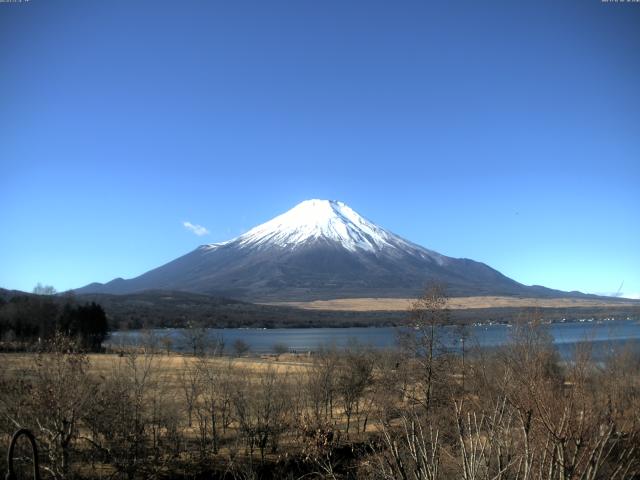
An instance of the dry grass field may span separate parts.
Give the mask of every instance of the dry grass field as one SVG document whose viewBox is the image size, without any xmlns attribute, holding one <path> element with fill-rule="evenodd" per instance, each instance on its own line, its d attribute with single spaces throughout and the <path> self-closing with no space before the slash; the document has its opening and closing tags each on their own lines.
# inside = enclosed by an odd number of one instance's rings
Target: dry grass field
<svg viewBox="0 0 640 480">
<path fill-rule="evenodd" d="M 455 310 L 513 307 L 514 308 L 560 308 L 583 307 L 630 306 L 637 306 L 638 302 L 614 299 L 610 301 L 599 299 L 551 298 L 545 299 L 490 296 L 475 296 L 473 297 L 453 297 L 448 300 L 448 308 Z M 274 305 L 291 306 L 311 310 L 350 311 L 407 311 L 416 299 L 406 298 L 347 298 L 345 299 L 321 300 L 302 302 L 290 302 L 270 303 Z"/>
<path fill-rule="evenodd" d="M 289 376 L 299 375 L 307 371 L 311 364 L 304 355 L 284 354 L 279 356 L 273 355 L 266 355 L 258 357 L 216 357 L 207 359 L 208 364 L 213 368 L 224 368 L 231 362 L 233 366 L 242 371 L 257 374 L 270 370 Z M 161 372 L 164 378 L 173 380 L 177 383 L 181 373 L 201 360 L 196 357 L 174 353 L 169 354 L 163 353 L 152 356 L 157 371 Z M 4 376 L 10 376 L 15 373 L 19 373 L 34 365 L 34 355 L 30 353 L 0 353 L 0 363 Z M 114 353 L 112 354 L 88 354 L 90 373 L 98 376 L 107 374 L 123 362 L 126 358 Z"/>
<path fill-rule="evenodd" d="M 525 460 L 541 472 L 539 480 L 566 480 L 551 467 L 561 465 L 561 471 L 594 472 L 579 477 L 588 480 L 633 480 L 640 474 L 640 458 L 635 449 L 640 437 L 638 359 L 623 352 L 595 364 L 586 351 L 574 365 L 559 362 L 548 339 L 536 324 L 525 324 L 505 350 L 487 355 L 462 357 L 420 355 L 438 339 L 419 335 L 407 340 L 406 351 L 384 352 L 358 348 L 320 352 L 311 356 L 287 354 L 256 357 L 221 357 L 178 355 L 149 346 L 137 351 L 88 355 L 72 353 L 65 338 L 57 339 L 49 353 L 0 353 L 0 456 L 6 455 L 5 446 L 18 425 L 33 430 L 43 450 L 42 467 L 52 474 L 45 478 L 116 478 L 131 480 L 154 478 L 280 479 L 285 478 L 394 480 L 426 464 L 443 471 L 437 480 L 464 479 L 465 465 L 477 460 L 487 475 L 466 478 L 498 478 L 495 467 L 502 458 L 503 448 L 513 461 L 505 467 L 514 479 Z M 529 451 L 546 451 L 551 443 L 551 456 L 532 456 Z M 467 445 L 489 445 L 480 451 L 467 451 Z"/>
</svg>

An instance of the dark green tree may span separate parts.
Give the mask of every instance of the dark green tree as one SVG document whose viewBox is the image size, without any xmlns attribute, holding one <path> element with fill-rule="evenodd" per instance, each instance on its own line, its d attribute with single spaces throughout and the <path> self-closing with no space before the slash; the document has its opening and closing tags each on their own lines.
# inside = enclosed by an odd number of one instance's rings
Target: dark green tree
<svg viewBox="0 0 640 480">
<path fill-rule="evenodd" d="M 92 351 L 99 351 L 103 342 L 107 336 L 108 332 L 108 324 L 105 312 L 102 307 L 94 302 L 84 305 L 74 305 L 70 303 L 66 304 L 58 318 L 57 323 L 57 330 L 63 334 L 77 339 L 82 348 Z"/>
</svg>

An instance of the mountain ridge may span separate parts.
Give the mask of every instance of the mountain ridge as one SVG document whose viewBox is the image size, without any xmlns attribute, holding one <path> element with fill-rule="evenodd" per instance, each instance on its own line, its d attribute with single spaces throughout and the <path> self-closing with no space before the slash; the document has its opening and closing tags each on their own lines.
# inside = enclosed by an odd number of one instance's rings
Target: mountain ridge
<svg viewBox="0 0 640 480">
<path fill-rule="evenodd" d="M 469 259 L 449 257 L 411 242 L 367 220 L 345 204 L 339 201 L 314 199 L 302 202 L 286 212 L 226 242 L 202 245 L 185 255 L 132 279 L 117 278 L 104 284 L 92 283 L 75 291 L 79 293 L 102 293 L 123 294 L 157 289 L 183 291 L 236 298 L 249 301 L 296 301 L 362 297 L 392 297 L 415 296 L 430 282 L 444 283 L 450 296 L 498 295 L 515 296 L 582 296 L 586 294 L 554 290 L 539 286 L 525 286 L 483 263 Z"/>
</svg>

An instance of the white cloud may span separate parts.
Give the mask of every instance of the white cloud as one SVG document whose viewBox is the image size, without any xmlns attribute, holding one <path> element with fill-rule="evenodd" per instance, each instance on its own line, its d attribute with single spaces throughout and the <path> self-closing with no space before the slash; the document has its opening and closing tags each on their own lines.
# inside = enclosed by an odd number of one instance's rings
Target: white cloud
<svg viewBox="0 0 640 480">
<path fill-rule="evenodd" d="M 640 299 L 640 293 L 624 293 L 620 295 L 622 298 L 631 299 Z"/>
<path fill-rule="evenodd" d="M 186 222 L 183 222 L 183 226 L 188 230 L 198 236 L 201 236 L 209 234 L 209 231 L 205 227 L 200 225 L 194 224 L 188 221 L 184 221 Z"/>
</svg>

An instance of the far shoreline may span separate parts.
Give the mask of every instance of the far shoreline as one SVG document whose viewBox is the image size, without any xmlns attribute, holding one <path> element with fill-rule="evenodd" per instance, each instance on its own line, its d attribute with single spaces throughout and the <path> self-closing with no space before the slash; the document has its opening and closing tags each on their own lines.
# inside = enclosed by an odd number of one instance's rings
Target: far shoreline
<svg viewBox="0 0 640 480">
<path fill-rule="evenodd" d="M 612 296 L 610 300 L 603 297 L 591 298 L 559 297 L 542 298 L 530 297 L 488 296 L 469 296 L 467 297 L 450 297 L 447 302 L 447 307 L 451 310 L 506 308 L 564 308 L 587 307 L 640 307 L 640 301 Z M 407 311 L 416 298 L 355 297 L 324 300 L 298 301 L 268 302 L 256 302 L 256 304 L 275 306 L 283 306 L 299 308 L 304 310 L 376 312 L 385 311 L 392 312 Z"/>
<path fill-rule="evenodd" d="M 565 318 L 548 320 L 542 317 L 535 320 L 528 320 L 524 317 L 522 321 L 517 319 L 509 320 L 492 320 L 471 323 L 465 322 L 450 322 L 437 325 L 441 327 L 478 327 L 501 326 L 512 326 L 520 324 L 532 324 L 537 321 L 541 325 L 584 323 L 590 323 L 601 324 L 607 322 L 640 322 L 640 311 L 634 315 L 621 318 L 615 315 L 603 318 L 590 317 L 586 318 Z M 289 330 L 354 329 L 411 328 L 410 322 L 400 323 L 389 323 L 382 322 L 369 324 L 337 324 L 329 323 L 325 325 L 309 324 L 282 326 L 210 326 L 204 325 L 198 327 L 213 330 L 246 330 L 250 331 L 271 330 Z M 137 332 L 167 330 L 187 330 L 190 326 L 158 326 L 117 329 L 112 330 L 108 333 L 123 332 Z"/>
</svg>

